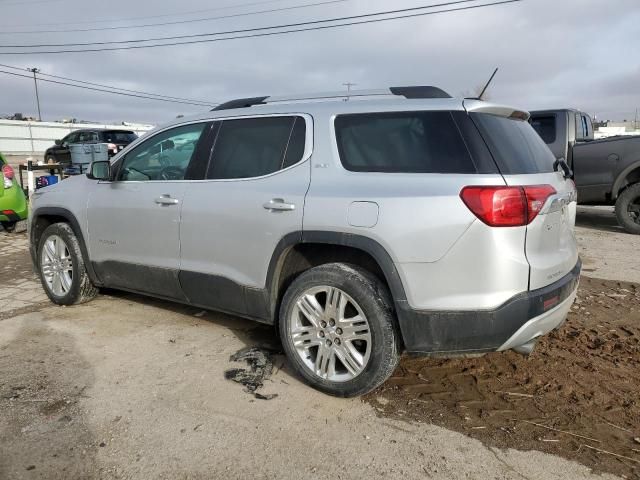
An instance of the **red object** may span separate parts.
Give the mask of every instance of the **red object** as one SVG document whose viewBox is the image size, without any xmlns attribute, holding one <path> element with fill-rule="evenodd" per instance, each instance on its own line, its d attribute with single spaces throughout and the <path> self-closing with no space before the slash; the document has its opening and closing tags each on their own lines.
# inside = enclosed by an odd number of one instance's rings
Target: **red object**
<svg viewBox="0 0 640 480">
<path fill-rule="evenodd" d="M 15 174 L 13 168 L 10 166 L 5 164 L 2 168 L 2 172 L 5 178 L 10 179 L 10 180 L 14 179 Z"/>
<path fill-rule="evenodd" d="M 4 215 L 12 215 L 16 213 L 12 210 L 3 210 L 2 213 Z"/>
<path fill-rule="evenodd" d="M 532 186 L 469 186 L 462 189 L 460 196 L 465 204 L 481 221 L 490 226 L 499 227 L 522 226 L 527 225 L 533 221 L 541 210 L 548 197 L 557 192 L 551 185 L 534 185 Z"/>
<path fill-rule="evenodd" d="M 548 299 L 543 302 L 543 310 L 545 311 L 555 306 L 559 303 L 559 296 L 555 296 L 549 299 Z"/>
</svg>

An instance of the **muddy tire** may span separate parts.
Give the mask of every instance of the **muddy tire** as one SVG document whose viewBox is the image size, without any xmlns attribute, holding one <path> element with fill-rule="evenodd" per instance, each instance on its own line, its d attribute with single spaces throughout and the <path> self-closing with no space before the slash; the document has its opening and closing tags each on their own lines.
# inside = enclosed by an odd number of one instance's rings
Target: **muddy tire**
<svg viewBox="0 0 640 480">
<path fill-rule="evenodd" d="M 400 355 L 400 339 L 395 323 L 391 299 L 387 287 L 369 272 L 356 266 L 340 263 L 334 263 L 315 267 L 301 274 L 287 289 L 280 308 L 279 331 L 284 349 L 291 364 L 304 381 L 316 389 L 328 394 L 341 397 L 352 397 L 362 395 L 376 388 L 389 378 L 397 366 Z"/>
<path fill-rule="evenodd" d="M 626 188 L 619 196 L 616 202 L 615 209 L 616 214 L 619 224 L 628 232 L 634 234 L 640 234 L 640 183 L 637 183 Z"/>
<path fill-rule="evenodd" d="M 51 301 L 59 305 L 70 305 L 83 303 L 92 299 L 98 294 L 98 290 L 92 283 L 86 271 L 85 263 L 78 240 L 70 225 L 66 223 L 55 223 L 46 228 L 42 234 L 37 249 L 37 270 L 44 289 Z"/>
</svg>

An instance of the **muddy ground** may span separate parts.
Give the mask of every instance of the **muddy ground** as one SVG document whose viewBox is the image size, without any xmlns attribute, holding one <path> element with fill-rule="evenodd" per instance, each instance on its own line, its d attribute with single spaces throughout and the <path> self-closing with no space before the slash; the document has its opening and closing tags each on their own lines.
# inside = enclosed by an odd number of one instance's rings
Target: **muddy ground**
<svg viewBox="0 0 640 480">
<path fill-rule="evenodd" d="M 417 358 L 405 358 L 392 378 L 378 390 L 366 397 L 381 416 L 389 416 L 409 422 L 428 422 L 461 432 L 496 447 L 543 451 L 576 460 L 597 470 L 635 478 L 640 476 L 640 350 L 640 285 L 582 277 L 578 298 L 564 326 L 541 340 L 532 355 L 526 358 L 513 352 L 491 354 L 481 358 L 448 360 Z M 628 458 L 598 452 L 595 448 L 617 454 Z"/>
</svg>

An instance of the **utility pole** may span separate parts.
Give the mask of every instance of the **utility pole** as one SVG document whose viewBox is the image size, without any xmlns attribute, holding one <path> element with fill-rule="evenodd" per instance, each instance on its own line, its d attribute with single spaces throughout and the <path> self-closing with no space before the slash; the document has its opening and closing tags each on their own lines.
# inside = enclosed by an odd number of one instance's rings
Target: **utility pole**
<svg viewBox="0 0 640 480">
<path fill-rule="evenodd" d="M 38 68 L 32 67 L 34 68 L 28 68 L 27 70 L 33 73 L 34 82 L 35 88 L 36 99 L 38 112 L 38 120 L 42 122 L 40 107 L 38 89 L 36 73 L 40 71 Z"/>
<path fill-rule="evenodd" d="M 348 87 L 347 88 L 347 92 L 350 93 L 351 91 L 351 87 L 356 86 L 358 85 L 356 83 L 346 82 L 341 85 Z"/>
<path fill-rule="evenodd" d="M 634 131 L 637 131 L 638 129 L 638 108 L 636 108 L 635 112 L 634 127 Z"/>
<path fill-rule="evenodd" d="M 341 85 L 348 87 L 347 88 L 347 94 L 346 98 L 342 99 L 345 101 L 349 101 L 350 97 L 351 87 L 356 86 L 357 84 L 350 82 L 346 82 Z"/>
</svg>

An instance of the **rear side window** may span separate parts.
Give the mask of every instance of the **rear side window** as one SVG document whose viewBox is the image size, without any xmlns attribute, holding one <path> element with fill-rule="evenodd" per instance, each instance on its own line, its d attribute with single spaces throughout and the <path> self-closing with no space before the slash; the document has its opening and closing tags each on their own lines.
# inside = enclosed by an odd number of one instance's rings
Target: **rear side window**
<svg viewBox="0 0 640 480">
<path fill-rule="evenodd" d="M 555 142 L 556 138 L 556 119 L 555 115 L 549 115 L 545 116 L 535 116 L 530 119 L 530 123 L 534 129 L 540 136 L 546 144 L 551 144 Z"/>
<path fill-rule="evenodd" d="M 471 115 L 477 125 L 491 152 L 502 174 L 532 174 L 553 172 L 554 156 L 546 144 L 529 123 L 525 121 L 484 113 L 472 113 Z"/>
<path fill-rule="evenodd" d="M 458 128 L 450 112 L 438 111 L 423 112 L 373 113 L 338 116 L 335 121 L 336 137 L 341 160 L 344 167 L 349 171 L 368 172 L 425 173 L 476 173 L 476 168 Z"/>
<path fill-rule="evenodd" d="M 215 143 L 212 162 L 207 175 L 207 179 L 234 179 L 258 177 L 279 171 L 298 162 L 302 159 L 304 151 L 306 127 L 304 118 L 289 116 L 287 117 L 271 117 L 224 120 L 221 125 Z"/>
<path fill-rule="evenodd" d="M 103 141 L 110 143 L 130 143 L 137 139 L 137 135 L 130 131 L 106 131 L 102 133 L 103 137 Z"/>
</svg>

